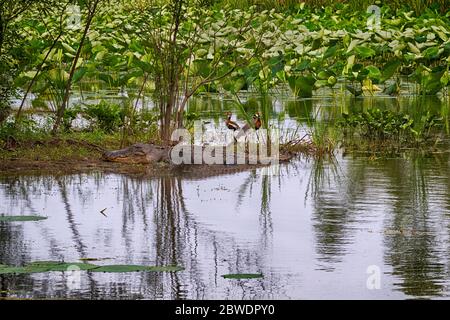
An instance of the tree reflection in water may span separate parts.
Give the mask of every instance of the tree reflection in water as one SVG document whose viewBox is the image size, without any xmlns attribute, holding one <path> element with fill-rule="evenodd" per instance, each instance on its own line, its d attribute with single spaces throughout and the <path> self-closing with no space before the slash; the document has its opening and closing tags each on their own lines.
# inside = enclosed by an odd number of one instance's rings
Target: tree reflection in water
<svg viewBox="0 0 450 320">
<path fill-rule="evenodd" d="M 57 260 L 74 261 L 86 257 L 111 258 L 97 263 L 113 264 L 179 265 L 186 269 L 181 273 L 83 274 L 81 287 L 75 291 L 67 287 L 67 274 L 53 273 L 14 276 L 0 275 L 0 287 L 4 297 L 10 289 L 19 297 L 147 298 L 151 299 L 272 298 L 297 298 L 303 291 L 314 292 L 316 282 L 301 281 L 318 278 L 335 270 L 337 278 L 348 259 L 354 259 L 349 268 L 361 261 L 354 253 L 356 249 L 370 244 L 361 243 L 357 235 L 366 234 L 374 227 L 379 234 L 376 251 L 380 253 L 383 272 L 393 284 L 393 288 L 411 296 L 437 296 L 447 294 L 449 259 L 448 249 L 450 200 L 449 155 L 444 153 L 435 157 L 376 160 L 337 157 L 335 161 L 323 159 L 306 161 L 301 159 L 282 166 L 280 176 L 266 176 L 255 170 L 228 176 L 209 178 L 186 175 L 151 177 L 133 177 L 98 173 L 63 176 L 38 176 L 0 177 L 0 213 L 49 215 L 49 219 L 41 223 L 21 224 L 0 223 L 0 263 L 19 265 L 35 260 Z M 229 185 L 230 197 L 203 203 L 211 186 L 217 186 L 217 181 Z M 224 273 L 262 272 L 265 278 L 255 281 L 231 281 L 221 278 Z M 243 221 L 254 218 L 248 225 L 252 227 L 250 240 L 244 237 L 245 229 L 234 230 Z M 298 265 L 286 265 L 285 269 L 276 268 L 272 260 L 275 255 L 283 260 L 277 265 L 301 261 Z M 311 229 L 311 233 L 300 234 L 296 231 L 305 226 L 294 225 L 299 221 L 307 224 L 304 230 Z M 306 195 L 288 191 L 286 187 L 307 190 Z M 301 201 L 306 209 L 302 211 L 304 218 L 297 220 Z M 222 205 L 227 206 L 225 211 L 209 213 Z M 300 253 L 309 255 L 296 259 L 290 258 Z M 297 251 L 296 244 L 283 242 L 302 241 Z M 277 212 L 278 208 L 289 209 L 293 211 Z M 98 212 L 106 207 L 106 217 Z M 196 188 L 203 188 L 203 193 L 195 192 Z M 291 250 L 280 255 L 278 250 Z M 222 217 L 228 225 L 221 225 Z M 311 242 L 311 253 L 306 249 Z"/>
</svg>

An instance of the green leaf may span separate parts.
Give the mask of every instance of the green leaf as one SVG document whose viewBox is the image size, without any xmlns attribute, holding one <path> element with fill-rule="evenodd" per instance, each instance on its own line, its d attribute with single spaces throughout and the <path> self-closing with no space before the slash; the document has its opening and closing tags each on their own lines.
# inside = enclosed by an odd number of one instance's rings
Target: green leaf
<svg viewBox="0 0 450 320">
<path fill-rule="evenodd" d="M 225 90 L 232 93 L 236 93 L 243 89 L 244 88 L 246 84 L 246 81 L 244 77 L 239 77 L 237 78 L 233 78 L 227 79 L 227 78 L 222 81 L 222 86 L 224 89 Z"/>
<path fill-rule="evenodd" d="M 48 270 L 49 271 L 60 271 L 62 272 L 70 270 L 72 268 L 76 268 L 80 270 L 91 270 L 99 267 L 97 266 L 92 264 L 84 263 L 72 263 L 53 261 L 38 261 L 30 263 L 25 267 L 27 268 L 44 268 Z"/>
<path fill-rule="evenodd" d="M 194 63 L 194 69 L 197 74 L 204 78 L 207 78 L 211 73 L 211 68 L 209 60 L 205 60 L 203 59 L 201 60 L 195 60 Z"/>
<path fill-rule="evenodd" d="M 72 78 L 73 83 L 76 83 L 81 80 L 86 73 L 87 72 L 87 68 L 82 67 L 82 68 L 77 69 L 74 74 L 73 79 Z"/>
<path fill-rule="evenodd" d="M 337 82 L 337 80 L 335 76 L 330 76 L 327 81 L 329 86 L 331 86 L 331 87 L 335 85 Z"/>
<path fill-rule="evenodd" d="M 0 274 L 23 274 L 38 273 L 49 272 L 48 268 L 44 267 L 20 267 L 8 266 L 6 267 L 0 268 Z"/>
<path fill-rule="evenodd" d="M 372 66 L 367 66 L 366 69 L 368 72 L 368 78 L 372 79 L 373 80 L 377 80 L 377 81 L 381 78 L 382 74 L 380 70 L 375 66 L 371 65 Z"/>
<path fill-rule="evenodd" d="M 77 263 L 53 261 L 35 261 L 23 266 L 18 267 L 14 266 L 0 265 L 0 274 L 27 274 L 32 273 L 55 272 L 63 272 L 77 270 L 99 272 L 137 272 L 141 271 L 150 272 L 176 272 L 184 270 L 182 267 L 174 266 L 151 266 L 129 265 L 111 265 L 101 266 L 85 263 Z"/>
<path fill-rule="evenodd" d="M 29 78 L 29 79 L 33 79 L 37 73 L 37 71 L 33 71 L 35 70 L 31 71 L 30 71 L 23 73 L 23 76 Z"/>
<path fill-rule="evenodd" d="M 198 58 L 202 58 L 207 55 L 208 51 L 208 50 L 201 48 L 202 49 L 198 49 L 195 53 L 195 54 Z"/>
<path fill-rule="evenodd" d="M 447 86 L 449 83 L 450 78 L 449 73 L 450 72 L 446 71 L 441 78 L 440 81 L 443 86 Z"/>
<path fill-rule="evenodd" d="M 424 50 L 423 54 L 424 58 L 432 60 L 437 59 L 438 59 L 440 54 L 439 49 L 439 47 L 431 47 Z"/>
<path fill-rule="evenodd" d="M 421 53 L 419 48 L 410 42 L 408 42 L 408 46 L 410 50 L 410 52 L 414 53 L 415 54 L 420 55 Z"/>
<path fill-rule="evenodd" d="M 392 77 L 397 71 L 401 64 L 401 61 L 397 59 L 398 60 L 392 60 L 386 63 L 383 68 L 382 71 L 382 75 L 380 81 L 382 83 L 383 83 Z"/>
<path fill-rule="evenodd" d="M 327 59 L 331 57 L 334 57 L 336 55 L 338 47 L 337 46 L 337 45 L 330 47 L 326 50 L 324 54 L 323 59 Z"/>
<path fill-rule="evenodd" d="M 76 54 L 76 50 L 74 49 L 69 45 L 65 43 L 62 43 L 62 45 L 64 48 L 65 49 L 70 53 L 72 54 Z"/>
<path fill-rule="evenodd" d="M 334 75 L 332 73 L 327 71 L 328 70 L 324 70 L 320 71 L 317 75 L 317 79 L 322 80 L 327 80 L 330 76 Z"/>
<path fill-rule="evenodd" d="M 313 89 L 315 82 L 316 82 L 314 78 L 310 76 L 290 76 L 292 77 L 288 77 L 288 83 L 295 96 L 300 97 L 311 97 L 312 95 Z"/>
<path fill-rule="evenodd" d="M 363 59 L 375 56 L 376 53 L 373 49 L 361 46 L 359 46 L 355 48 L 355 51 L 359 57 L 363 58 Z"/>
</svg>

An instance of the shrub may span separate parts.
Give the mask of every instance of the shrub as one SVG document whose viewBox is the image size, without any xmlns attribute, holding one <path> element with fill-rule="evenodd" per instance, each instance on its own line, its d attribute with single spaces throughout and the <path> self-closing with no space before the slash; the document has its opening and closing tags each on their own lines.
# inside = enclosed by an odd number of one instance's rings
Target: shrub
<svg viewBox="0 0 450 320">
<path fill-rule="evenodd" d="M 88 120 L 94 120 L 99 129 L 109 133 L 116 131 L 124 124 L 125 115 L 126 111 L 125 108 L 117 104 L 108 103 L 103 100 L 97 105 L 92 106 L 90 105 L 85 107 L 84 112 L 85 116 L 87 116 Z"/>
</svg>

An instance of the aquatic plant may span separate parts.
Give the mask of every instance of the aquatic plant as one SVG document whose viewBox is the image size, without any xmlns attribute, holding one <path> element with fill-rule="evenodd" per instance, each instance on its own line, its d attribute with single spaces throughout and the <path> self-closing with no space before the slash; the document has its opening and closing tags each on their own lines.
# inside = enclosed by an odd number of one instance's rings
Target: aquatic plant
<svg viewBox="0 0 450 320">
<path fill-rule="evenodd" d="M 356 137 L 363 138 L 374 146 L 373 141 L 378 146 L 382 147 L 399 149 L 411 147 L 434 147 L 439 141 L 439 135 L 435 130 L 442 125 L 442 118 L 429 112 L 425 114 L 418 120 L 413 119 L 409 114 L 375 108 L 369 110 L 352 114 L 342 113 L 342 120 L 338 121 L 337 125 L 344 130 L 344 134 L 343 141 L 345 146 L 350 144 L 355 147 L 358 143 L 352 140 Z"/>
<path fill-rule="evenodd" d="M 187 101 L 198 92 L 212 91 L 234 95 L 242 91 L 257 91 L 264 94 L 282 87 L 289 88 L 294 96 L 301 98 L 313 97 L 322 88 L 344 87 L 352 96 L 373 95 L 383 91 L 390 95 L 402 94 L 403 82 L 415 82 L 417 93 L 423 95 L 448 95 L 450 58 L 450 18 L 433 10 L 424 10 L 419 16 L 405 8 L 394 11 L 387 6 L 381 8 L 380 24 L 375 28 L 368 28 L 369 14 L 344 4 L 320 8 L 300 4 L 294 6 L 296 10 L 281 12 L 275 9 L 262 10 L 256 6 L 240 9 L 230 6 L 200 6 L 180 0 L 162 2 L 132 1 L 128 2 L 114 1 L 109 4 L 95 8 L 94 17 L 88 9 L 89 33 L 81 38 L 81 33 L 72 30 L 59 34 L 61 19 L 49 14 L 37 15 L 31 11 L 14 23 L 26 43 L 23 48 L 28 61 L 16 83 L 26 91 L 32 91 L 41 101 L 50 99 L 55 120 L 54 127 L 58 127 L 68 106 L 68 88 L 97 90 L 102 87 L 129 92 L 130 105 L 136 110 L 140 100 L 151 94 L 159 111 L 159 127 L 161 140 L 167 140 L 172 129 L 182 126 Z M 134 111 L 130 111 L 129 121 L 133 123 Z M 37 107 L 42 107 L 42 103 L 34 102 Z"/>
</svg>

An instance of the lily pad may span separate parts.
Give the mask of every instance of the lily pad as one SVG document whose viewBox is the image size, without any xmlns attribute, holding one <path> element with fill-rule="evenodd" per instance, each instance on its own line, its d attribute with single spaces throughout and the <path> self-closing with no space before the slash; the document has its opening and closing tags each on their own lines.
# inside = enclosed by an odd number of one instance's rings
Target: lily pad
<svg viewBox="0 0 450 320">
<path fill-rule="evenodd" d="M 20 222 L 35 221 L 39 221 L 47 219 L 47 217 L 37 216 L 8 216 L 0 215 L 0 222 Z"/>
<path fill-rule="evenodd" d="M 22 274 L 41 273 L 45 272 L 58 271 L 62 272 L 70 270 L 73 268 L 77 270 L 90 270 L 99 267 L 91 264 L 81 263 L 72 263 L 53 261 L 36 261 L 26 265 L 17 267 L 15 266 L 10 266 L 2 265 L 0 268 L 0 274 Z"/>
<path fill-rule="evenodd" d="M 261 274 L 229 274 L 225 275 L 222 275 L 223 278 L 228 279 L 258 279 L 263 278 L 263 275 Z"/>
<path fill-rule="evenodd" d="M 16 267 L 17 266 L 0 265 L 0 274 L 23 274 L 47 272 L 58 271 L 63 272 L 71 270 L 80 270 L 98 272 L 137 272 L 141 271 L 148 272 L 176 272 L 184 270 L 182 267 L 174 266 L 153 266 L 131 265 L 110 265 L 100 266 L 83 262 L 81 263 L 77 263 L 54 261 L 35 261 L 24 266 Z"/>
<path fill-rule="evenodd" d="M 46 268 L 48 272 L 49 271 L 62 271 L 62 272 L 75 269 L 77 268 L 80 270 L 91 270 L 99 267 L 96 265 L 85 263 L 72 263 L 68 262 L 48 261 L 37 261 L 29 264 L 25 267 L 34 268 Z"/>
<path fill-rule="evenodd" d="M 31 266 L 19 267 L 12 266 L 8 266 L 6 267 L 0 268 L 0 274 L 23 274 L 40 273 L 49 271 L 48 268 L 40 266 L 34 266 L 36 267 Z"/>
<path fill-rule="evenodd" d="M 177 272 L 183 270 L 183 268 L 175 266 L 168 266 L 164 267 L 154 266 L 129 265 L 128 265 L 104 265 L 90 271 L 97 272 L 138 272 L 142 271 L 149 272 Z"/>
</svg>

